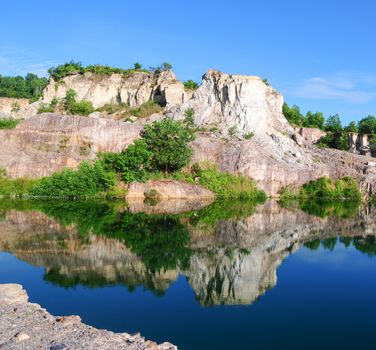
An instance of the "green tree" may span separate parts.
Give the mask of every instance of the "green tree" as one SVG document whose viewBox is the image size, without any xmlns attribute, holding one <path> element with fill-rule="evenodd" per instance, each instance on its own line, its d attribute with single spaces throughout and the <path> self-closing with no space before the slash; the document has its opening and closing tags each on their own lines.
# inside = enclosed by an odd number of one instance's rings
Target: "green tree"
<svg viewBox="0 0 376 350">
<path fill-rule="evenodd" d="M 332 116 L 329 116 L 325 124 L 325 130 L 328 131 L 332 132 L 339 133 L 343 131 L 343 129 L 340 117 L 338 114 L 336 114 Z"/>
<path fill-rule="evenodd" d="M 152 165 L 155 169 L 167 172 L 172 172 L 180 169 L 188 163 L 192 153 L 188 143 L 194 139 L 194 135 L 191 129 L 184 126 L 182 122 L 175 121 L 170 118 L 167 118 L 161 121 L 157 121 L 150 125 L 146 125 L 143 133 L 143 137 L 148 147 L 153 153 Z"/>
<path fill-rule="evenodd" d="M 314 113 L 310 111 L 308 112 L 307 112 L 303 125 L 303 126 L 311 128 L 315 128 L 324 129 L 325 118 L 323 114 L 324 113 L 318 112 Z"/>
<path fill-rule="evenodd" d="M 376 117 L 372 115 L 370 115 L 365 118 L 361 119 L 358 123 L 359 134 L 360 133 L 365 134 L 376 134 Z"/>
<path fill-rule="evenodd" d="M 356 133 L 358 132 L 358 128 L 355 122 L 353 121 L 351 121 L 348 126 L 347 126 L 343 129 L 347 132 L 351 132 Z"/>
<path fill-rule="evenodd" d="M 285 117 L 289 122 L 291 124 L 295 126 L 303 126 L 304 121 L 304 117 L 301 113 L 299 107 L 295 105 L 291 107 L 289 107 L 287 103 L 284 103 L 283 106 L 283 113 Z"/>
</svg>

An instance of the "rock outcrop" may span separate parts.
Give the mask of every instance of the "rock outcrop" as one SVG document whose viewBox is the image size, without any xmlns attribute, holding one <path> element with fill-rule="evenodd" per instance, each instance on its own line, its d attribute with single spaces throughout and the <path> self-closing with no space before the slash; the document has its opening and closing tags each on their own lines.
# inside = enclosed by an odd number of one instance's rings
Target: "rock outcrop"
<svg viewBox="0 0 376 350">
<path fill-rule="evenodd" d="M 117 74 L 102 76 L 90 74 L 67 76 L 61 83 L 51 82 L 44 93 L 44 100 L 49 101 L 55 96 L 62 97 L 70 87 L 76 90 L 79 98 L 91 100 L 97 106 L 113 102 L 124 102 L 136 106 L 152 98 L 167 105 L 167 115 L 181 121 L 188 107 L 195 111 L 195 123 L 202 130 L 191 145 L 193 150 L 192 162 L 210 161 L 216 164 L 220 170 L 232 173 L 240 173 L 254 178 L 259 186 L 270 195 L 277 195 L 281 188 L 286 186 L 297 187 L 311 180 L 324 176 L 336 178 L 347 175 L 355 177 L 360 183 L 365 196 L 376 193 L 376 167 L 371 166 L 372 158 L 337 150 L 321 149 L 312 144 L 323 134 L 311 129 L 294 130 L 287 121 L 282 112 L 283 97 L 259 78 L 225 74 L 211 69 L 203 78 L 202 84 L 188 100 L 182 84 L 178 82 L 171 71 L 166 71 L 157 76 L 148 73 L 138 72 L 128 77 Z M 84 159 L 93 159 L 97 151 L 120 151 L 136 139 L 144 124 L 163 117 L 159 114 L 137 121 L 132 124 L 98 118 L 83 118 L 50 114 L 31 118 L 19 124 L 14 130 L 0 131 L 0 146 L 3 151 L 0 155 L 0 164 L 11 177 L 29 176 L 36 177 L 48 175 L 65 167 L 75 167 Z M 26 108 L 35 108 L 32 104 Z"/>
<path fill-rule="evenodd" d="M 160 199 L 188 199 L 192 200 L 203 199 L 214 199 L 214 195 L 213 192 L 199 185 L 187 183 L 182 181 L 172 180 L 152 180 L 144 183 L 138 182 L 134 182 L 129 185 L 127 194 L 126 199 L 137 199 L 144 200 L 146 196 L 150 191 L 154 190 Z"/>
<path fill-rule="evenodd" d="M 173 105 L 183 103 L 187 97 L 182 83 L 177 80 L 173 72 L 170 70 L 158 74 L 143 72 L 135 72 L 129 75 L 118 74 L 104 75 L 99 75 L 91 73 L 69 75 L 60 81 L 54 81 L 52 78 L 43 93 L 42 102 L 49 102 L 54 98 L 64 98 L 68 90 L 73 89 L 77 94 L 77 99 L 91 101 L 94 107 L 100 107 L 107 104 L 125 103 L 132 107 L 140 105 L 150 100 L 154 100 L 162 105 Z"/>
<path fill-rule="evenodd" d="M 83 324 L 79 316 L 63 316 L 55 317 L 50 314 L 38 304 L 28 302 L 28 298 L 27 294 L 20 285 L 14 284 L 0 285 L 0 345 L 1 349 L 12 349 L 16 350 L 37 349 L 76 349 L 95 350 L 99 349 L 148 350 L 177 350 L 177 347 L 167 342 L 159 345 L 151 341 L 147 341 L 138 334 L 132 335 L 125 333 L 115 333 L 103 330 L 99 330 L 87 325 Z"/>
<path fill-rule="evenodd" d="M 75 168 L 82 160 L 95 158 L 98 152 L 119 152 L 140 137 L 141 126 L 137 124 L 129 124 L 119 121 L 105 119 L 56 115 L 58 114 L 44 114 L 32 117 L 18 124 L 17 128 L 10 130 L 0 130 L 0 166 L 5 169 L 7 176 L 12 178 L 23 177 L 37 178 L 49 175 L 66 167 Z"/>
<path fill-rule="evenodd" d="M 9 114 L 16 111 L 21 108 L 23 108 L 29 105 L 29 100 L 24 98 L 16 98 L 0 97 L 0 112 Z"/>
<path fill-rule="evenodd" d="M 227 130 L 231 128 L 240 133 L 246 133 L 250 132 L 261 133 L 272 132 L 273 129 L 292 132 L 292 128 L 282 114 L 283 96 L 270 86 L 264 83 L 261 78 L 253 76 L 230 75 L 214 70 L 209 70 L 203 77 L 202 85 L 194 92 L 192 99 L 184 103 L 175 110 L 170 111 L 174 118 L 179 119 L 183 119 L 185 110 L 192 108 L 195 112 L 195 123 L 200 126 L 214 126 L 218 127 L 222 130 Z"/>
</svg>

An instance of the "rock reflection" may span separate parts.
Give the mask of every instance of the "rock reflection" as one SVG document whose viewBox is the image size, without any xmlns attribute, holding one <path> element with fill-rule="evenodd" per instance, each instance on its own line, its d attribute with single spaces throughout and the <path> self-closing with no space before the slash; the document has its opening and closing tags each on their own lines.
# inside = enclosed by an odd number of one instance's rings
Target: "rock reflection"
<svg viewBox="0 0 376 350">
<path fill-rule="evenodd" d="M 277 283 L 277 269 L 286 257 L 303 245 L 310 249 L 333 249 L 338 242 L 347 246 L 351 245 L 360 251 L 370 256 L 376 255 L 376 210 L 370 206 L 357 209 L 349 219 L 333 215 L 318 217 L 296 208 L 283 208 L 276 202 L 270 201 L 257 207 L 255 203 L 216 203 L 205 209 L 180 215 L 148 215 L 141 213 L 133 214 L 108 203 L 79 202 L 54 204 L 4 202 L 0 211 L 0 250 L 10 252 L 27 263 L 45 268 L 45 281 L 67 288 L 80 284 L 93 288 L 107 285 L 122 284 L 133 290 L 140 285 L 158 294 L 163 294 L 172 282 L 181 274 L 185 275 L 199 302 L 206 306 L 221 304 L 232 305 L 251 303 Z"/>
</svg>

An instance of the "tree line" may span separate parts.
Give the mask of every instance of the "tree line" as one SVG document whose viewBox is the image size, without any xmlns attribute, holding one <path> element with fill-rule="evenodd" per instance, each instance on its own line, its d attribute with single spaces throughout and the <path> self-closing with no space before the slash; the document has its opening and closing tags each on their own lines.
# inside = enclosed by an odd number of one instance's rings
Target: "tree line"
<svg viewBox="0 0 376 350">
<path fill-rule="evenodd" d="M 283 109 L 283 113 L 286 118 L 293 126 L 313 128 L 317 128 L 326 132 L 327 134 L 318 141 L 319 146 L 347 150 L 349 149 L 348 133 L 358 133 L 371 135 L 371 141 L 376 138 L 376 116 L 370 115 L 360 120 L 356 123 L 355 121 L 351 121 L 347 126 L 343 126 L 339 114 L 332 115 L 326 118 L 322 112 L 314 112 L 308 111 L 305 116 L 301 112 L 299 107 L 295 105 L 290 107 L 284 102 Z"/>
</svg>

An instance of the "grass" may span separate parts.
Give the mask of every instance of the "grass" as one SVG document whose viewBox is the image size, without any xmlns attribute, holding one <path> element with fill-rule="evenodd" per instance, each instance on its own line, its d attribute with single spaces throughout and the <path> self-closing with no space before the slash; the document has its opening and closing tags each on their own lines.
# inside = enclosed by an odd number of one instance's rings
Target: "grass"
<svg viewBox="0 0 376 350">
<path fill-rule="evenodd" d="M 34 180 L 26 178 L 10 179 L 4 177 L 0 177 L 0 196 L 11 197 L 21 197 L 27 194 L 36 183 L 38 183 L 38 180 Z"/>
<path fill-rule="evenodd" d="M 336 180 L 323 177 L 316 180 L 313 180 L 305 184 L 300 189 L 282 188 L 280 195 L 281 200 L 302 199 L 310 199 L 333 200 L 349 200 L 353 199 L 357 200 L 361 200 L 361 193 L 359 189 L 359 185 L 356 180 L 348 176 Z"/>
<path fill-rule="evenodd" d="M 0 129 L 12 129 L 16 127 L 20 121 L 20 120 L 15 119 L 11 118 L 7 118 L 5 119 L 0 119 Z"/>
<path fill-rule="evenodd" d="M 106 113 L 110 114 L 119 113 L 123 119 L 127 119 L 132 116 L 139 118 L 144 118 L 149 116 L 155 113 L 159 113 L 163 111 L 163 107 L 161 107 L 156 101 L 150 100 L 139 106 L 131 108 L 127 103 L 121 103 L 117 104 L 115 103 L 107 104 L 97 109 L 97 111 Z"/>
</svg>

